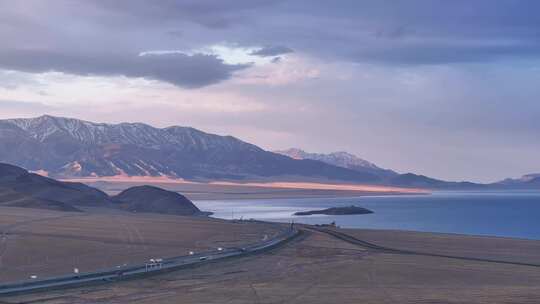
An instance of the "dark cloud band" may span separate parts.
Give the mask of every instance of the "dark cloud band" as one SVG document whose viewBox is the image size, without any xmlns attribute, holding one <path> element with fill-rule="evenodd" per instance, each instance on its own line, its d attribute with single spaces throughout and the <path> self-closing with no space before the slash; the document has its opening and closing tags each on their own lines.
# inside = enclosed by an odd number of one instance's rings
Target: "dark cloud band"
<svg viewBox="0 0 540 304">
<path fill-rule="evenodd" d="M 0 50 L 0 67 L 5 69 L 39 73 L 53 71 L 79 75 L 92 76 L 96 75 L 107 76 L 115 76 L 138 77 L 163 81 L 171 83 L 181 87 L 196 88 L 216 83 L 231 77 L 233 72 L 248 67 L 248 65 L 235 65 L 227 64 L 214 55 L 197 54 L 191 55 L 180 53 L 139 55 L 135 54 L 69 54 L 52 51 L 34 50 Z"/>
<path fill-rule="evenodd" d="M 0 68 L 34 72 L 57 71 L 81 75 L 120 75 L 161 80 L 183 87 L 196 88 L 216 83 L 232 77 L 234 72 L 249 66 L 228 64 L 216 56 L 201 54 L 190 55 L 180 53 L 150 56 L 137 56 L 140 52 L 151 49 L 177 49 L 190 51 L 221 43 L 235 43 L 243 47 L 266 46 L 250 53 L 255 56 L 272 57 L 296 51 L 329 60 L 397 64 L 449 64 L 465 62 L 485 62 L 501 58 L 540 57 L 540 18 L 535 17 L 540 9 L 540 1 L 530 0 L 457 0 L 453 1 L 433 0 L 390 1 L 372 0 L 309 1 L 215 0 L 114 1 L 94 0 L 52 1 L 36 0 L 16 2 L 0 1 L 0 39 L 3 43 L 0 53 Z"/>
</svg>

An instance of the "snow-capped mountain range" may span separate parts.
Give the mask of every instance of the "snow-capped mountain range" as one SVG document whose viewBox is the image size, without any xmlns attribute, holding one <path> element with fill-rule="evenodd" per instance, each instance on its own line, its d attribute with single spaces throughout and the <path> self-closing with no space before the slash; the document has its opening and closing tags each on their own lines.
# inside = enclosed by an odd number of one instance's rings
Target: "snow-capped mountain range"
<svg viewBox="0 0 540 304">
<path fill-rule="evenodd" d="M 82 143 L 90 145 L 117 144 L 125 144 L 159 148 L 165 145 L 185 144 L 188 143 L 196 146 L 202 149 L 210 149 L 217 146 L 224 148 L 230 148 L 234 145 L 239 144 L 244 144 L 254 149 L 259 149 L 256 147 L 242 142 L 232 137 L 225 137 L 205 133 L 192 128 L 174 126 L 161 129 L 157 128 L 141 123 L 126 123 L 114 124 L 96 123 L 70 118 L 64 118 L 45 115 L 36 118 L 26 119 L 9 119 L 1 122 L 12 124 L 27 132 L 30 136 L 41 142 L 46 142 L 59 136 L 65 136 Z"/>
<path fill-rule="evenodd" d="M 164 128 L 157 128 L 141 123 L 128 123 L 112 124 L 96 123 L 75 119 L 50 116 L 45 115 L 37 118 L 0 120 L 0 161 L 15 164 L 34 171 L 40 171 L 55 177 L 123 176 L 163 176 L 190 179 L 228 179 L 245 180 L 278 178 L 283 179 L 324 179 L 376 183 L 380 178 L 373 174 L 355 171 L 312 160 L 295 160 L 285 156 L 266 151 L 256 146 L 230 136 L 222 136 L 206 133 L 193 128 L 175 126 Z"/>
<path fill-rule="evenodd" d="M 370 162 L 346 152 L 338 152 L 327 154 L 308 153 L 299 149 L 271 152 L 231 136 L 222 136 L 211 134 L 189 127 L 172 126 L 165 128 L 157 128 L 141 123 L 106 124 L 45 115 L 36 118 L 0 120 L 0 162 L 9 163 L 56 178 L 101 177 L 120 176 L 145 176 L 179 178 L 193 180 L 282 181 L 332 181 L 443 189 L 466 189 L 490 187 L 538 187 L 540 183 L 540 174 L 527 175 L 520 179 L 508 179 L 502 182 L 486 185 L 463 182 L 449 182 L 411 173 L 399 174 L 391 170 L 381 168 Z"/>
</svg>

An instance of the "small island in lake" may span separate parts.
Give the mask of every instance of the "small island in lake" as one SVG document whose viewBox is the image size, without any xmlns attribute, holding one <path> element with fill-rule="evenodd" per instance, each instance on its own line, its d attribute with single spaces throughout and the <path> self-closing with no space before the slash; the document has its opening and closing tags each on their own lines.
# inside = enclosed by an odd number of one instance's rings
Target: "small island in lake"
<svg viewBox="0 0 540 304">
<path fill-rule="evenodd" d="M 313 215 L 317 214 L 332 215 L 343 215 L 366 214 L 370 214 L 374 212 L 365 208 L 354 206 L 349 206 L 347 207 L 335 207 L 321 210 L 303 211 L 294 213 L 294 215 L 299 216 Z"/>
</svg>

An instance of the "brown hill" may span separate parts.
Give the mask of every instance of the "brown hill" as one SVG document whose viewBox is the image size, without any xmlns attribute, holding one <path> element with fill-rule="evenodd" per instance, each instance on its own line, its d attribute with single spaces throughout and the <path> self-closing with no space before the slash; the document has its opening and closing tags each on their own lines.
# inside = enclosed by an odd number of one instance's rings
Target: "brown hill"
<svg viewBox="0 0 540 304">
<path fill-rule="evenodd" d="M 44 209 L 59 211 L 81 212 L 81 210 L 75 207 L 65 203 L 57 201 L 47 200 L 34 198 L 32 197 L 13 190 L 12 189 L 0 188 L 0 206 L 15 207 L 27 208 Z"/>
<path fill-rule="evenodd" d="M 91 187 L 78 183 L 74 183 L 62 182 L 35 174 L 29 172 L 21 168 L 8 164 L 0 163 L 0 205 L 10 206 L 49 209 L 67 211 L 79 211 L 75 206 L 108 206 L 111 202 L 107 194 Z"/>
<path fill-rule="evenodd" d="M 0 206 L 33 208 L 63 211 L 81 211 L 77 206 L 114 208 L 134 212 L 156 213 L 178 215 L 208 215 L 209 213 L 200 211 L 192 202 L 180 194 L 150 186 L 142 186 L 129 188 L 113 198 L 109 197 L 106 193 L 81 183 L 63 182 L 31 173 L 21 168 L 8 164 L 0 163 Z"/>
<path fill-rule="evenodd" d="M 130 188 L 122 192 L 113 198 L 120 208 L 132 212 L 139 212 L 158 213 L 180 215 L 202 215 L 209 214 L 200 211 L 189 199 L 178 193 L 151 186 L 140 186 Z"/>
</svg>

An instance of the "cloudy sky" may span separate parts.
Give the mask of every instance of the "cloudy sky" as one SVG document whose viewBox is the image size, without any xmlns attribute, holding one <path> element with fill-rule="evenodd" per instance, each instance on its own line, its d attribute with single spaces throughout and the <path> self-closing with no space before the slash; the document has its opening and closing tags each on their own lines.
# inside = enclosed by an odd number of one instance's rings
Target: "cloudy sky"
<svg viewBox="0 0 540 304">
<path fill-rule="evenodd" d="M 498 0 L 362 0 L 340 1 L 287 0 L 279 1 L 239 0 L 235 1 L 209 0 L 148 1 L 138 0 L 96 0 L 16 1 L 0 0 L 0 118 L 36 116 L 46 114 L 75 117 L 100 122 L 140 121 L 157 126 L 185 125 L 220 134 L 230 134 L 268 149 L 299 147 L 315 152 L 348 151 L 383 166 L 403 172 L 409 171 L 452 180 L 490 181 L 540 171 L 540 1 Z"/>
</svg>

